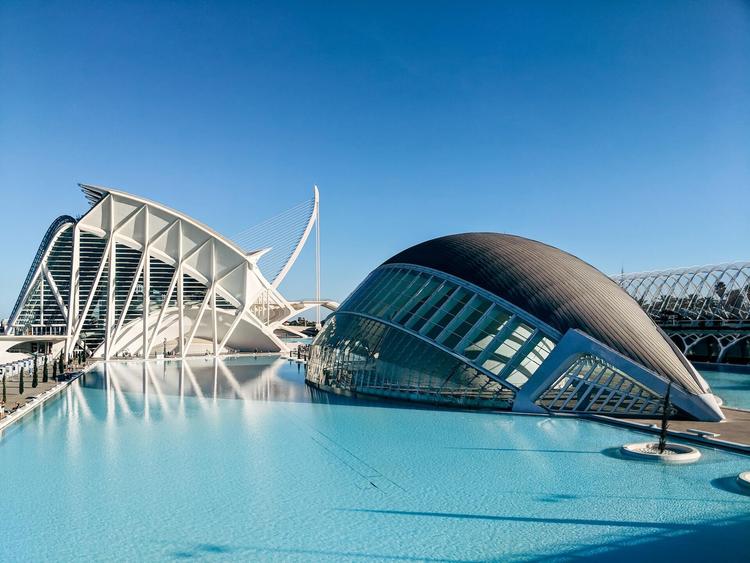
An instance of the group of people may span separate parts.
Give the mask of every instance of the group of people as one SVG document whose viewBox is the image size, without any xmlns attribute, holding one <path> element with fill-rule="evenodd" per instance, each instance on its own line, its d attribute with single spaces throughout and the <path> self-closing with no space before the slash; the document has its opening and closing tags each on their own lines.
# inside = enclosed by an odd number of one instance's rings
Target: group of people
<svg viewBox="0 0 750 563">
<path fill-rule="evenodd" d="M 12 408 L 7 407 L 5 401 L 0 401 L 0 419 L 5 417 L 7 415 L 11 414 L 17 410 L 22 406 L 17 400 L 15 404 Z"/>
</svg>

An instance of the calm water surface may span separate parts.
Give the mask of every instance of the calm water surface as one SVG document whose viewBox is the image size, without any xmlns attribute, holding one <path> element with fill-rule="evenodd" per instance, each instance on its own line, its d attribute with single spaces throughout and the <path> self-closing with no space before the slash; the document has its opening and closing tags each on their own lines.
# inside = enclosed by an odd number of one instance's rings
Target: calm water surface
<svg viewBox="0 0 750 563">
<path fill-rule="evenodd" d="M 612 449 L 645 436 L 629 431 L 580 420 L 404 408 L 383 403 L 356 402 L 315 393 L 305 386 L 299 368 L 277 359 L 236 358 L 216 363 L 207 361 L 114 364 L 86 375 L 57 399 L 5 433 L 0 444 L 4 509 L 0 522 L 3 560 L 279 560 L 536 561 L 607 558 L 614 561 L 683 560 L 750 561 L 750 497 L 739 493 L 732 480 L 738 472 L 750 469 L 750 458 L 703 448 L 703 459 L 695 465 L 670 467 L 619 459 Z"/>
<path fill-rule="evenodd" d="M 750 373 L 742 373 L 734 371 L 715 371 L 701 370 L 701 373 L 708 383 L 715 394 L 722 398 L 725 406 L 743 409 L 750 410 Z"/>
</svg>

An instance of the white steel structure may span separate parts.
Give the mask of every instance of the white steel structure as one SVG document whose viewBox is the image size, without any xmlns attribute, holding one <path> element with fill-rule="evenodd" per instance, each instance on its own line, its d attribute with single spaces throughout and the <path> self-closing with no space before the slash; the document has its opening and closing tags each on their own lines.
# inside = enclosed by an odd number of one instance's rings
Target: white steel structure
<svg viewBox="0 0 750 563">
<path fill-rule="evenodd" d="M 684 354 L 693 360 L 706 362 L 750 364 L 750 262 L 729 263 L 638 273 L 621 274 L 612 278 L 639 303 L 644 310 L 671 338 Z"/>
<path fill-rule="evenodd" d="M 229 351 L 260 352 L 284 352 L 288 346 L 274 334 L 285 320 L 320 302 L 288 302 L 277 289 L 300 253 L 318 217 L 319 197 L 317 187 L 300 224 L 276 224 L 285 235 L 279 240 L 269 223 L 264 232 L 273 239 L 273 245 L 263 244 L 249 250 L 186 215 L 144 198 L 110 188 L 80 185 L 92 207 L 79 221 L 65 215 L 54 222 L 43 240 L 8 324 L 15 335 L 64 336 L 66 354 L 83 345 L 92 356 L 107 359 L 120 355 L 147 357 L 162 353 L 184 356 L 196 353 L 220 354 Z M 275 256 L 278 265 L 270 280 L 264 276 L 259 265 L 264 256 Z"/>
</svg>

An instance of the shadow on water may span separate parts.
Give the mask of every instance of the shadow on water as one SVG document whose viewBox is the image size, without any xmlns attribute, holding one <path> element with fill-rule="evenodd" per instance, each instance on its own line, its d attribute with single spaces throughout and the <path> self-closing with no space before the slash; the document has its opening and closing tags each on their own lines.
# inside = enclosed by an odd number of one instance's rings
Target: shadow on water
<svg viewBox="0 0 750 563">
<path fill-rule="evenodd" d="M 175 551 L 171 554 L 173 558 L 180 559 L 190 559 L 199 557 L 203 557 L 207 555 L 226 555 L 238 551 L 230 546 L 214 544 L 197 544 L 188 548 Z"/>
<path fill-rule="evenodd" d="M 630 535 L 626 537 L 609 536 L 605 544 L 581 545 L 567 551 L 557 551 L 545 554 L 514 553 L 512 559 L 518 561 L 577 561 L 584 560 L 618 562 L 639 562 L 672 560 L 697 561 L 747 562 L 750 558 L 750 515 L 692 524 L 683 524 L 653 521 L 631 521 L 565 518 L 551 518 L 524 516 L 512 516 L 368 509 L 343 509 L 348 512 L 401 517 L 432 518 L 532 523 L 549 525 L 544 534 L 564 534 L 570 530 L 555 530 L 556 525 L 616 527 L 625 529 L 652 530 L 644 534 Z"/>
<path fill-rule="evenodd" d="M 555 524 L 560 524 L 580 526 L 594 526 L 660 529 L 682 531 L 693 528 L 697 529 L 703 527 L 700 525 L 689 525 L 667 522 L 646 522 L 619 520 L 607 520 L 572 518 L 555 518 L 524 516 L 510 516 L 458 513 L 453 513 L 371 509 L 341 509 L 346 512 L 388 515 L 471 520 Z"/>
<path fill-rule="evenodd" d="M 599 454 L 603 452 L 596 450 L 580 450 L 558 449 L 544 449 L 522 448 L 500 448 L 478 447 L 450 447 L 446 446 L 444 449 L 454 450 L 473 451 L 502 452 L 529 453 L 542 453 L 565 454 Z"/>
<path fill-rule="evenodd" d="M 585 560 L 630 563 L 635 562 L 668 561 L 713 561 L 746 563 L 750 558 L 750 515 L 670 529 L 665 529 L 642 536 L 623 538 L 609 538 L 605 545 L 582 545 L 567 551 L 517 558 L 526 562 L 577 561 Z"/>
<path fill-rule="evenodd" d="M 467 563 L 471 560 L 426 557 L 394 554 L 368 553 L 353 551 L 285 548 L 241 545 L 242 546 L 233 546 L 210 544 L 199 544 L 175 550 L 168 554 L 173 559 L 181 560 L 198 558 L 202 559 L 212 556 L 225 556 L 224 558 L 234 560 L 263 560 L 269 557 L 285 559 L 292 558 L 297 559 L 301 557 L 306 560 L 315 561 L 323 558 L 327 559 L 334 558 L 338 560 L 360 560 L 423 561 L 438 563 Z"/>
<path fill-rule="evenodd" d="M 737 476 L 735 475 L 713 479 L 710 484 L 716 488 L 723 491 L 750 497 L 750 491 L 743 488 L 737 483 Z M 750 536 L 750 527 L 747 532 Z"/>
<path fill-rule="evenodd" d="M 603 450 L 602 449 L 600 453 L 608 457 L 624 461 L 633 461 L 635 460 L 628 459 L 623 456 L 620 447 L 611 447 Z"/>
</svg>

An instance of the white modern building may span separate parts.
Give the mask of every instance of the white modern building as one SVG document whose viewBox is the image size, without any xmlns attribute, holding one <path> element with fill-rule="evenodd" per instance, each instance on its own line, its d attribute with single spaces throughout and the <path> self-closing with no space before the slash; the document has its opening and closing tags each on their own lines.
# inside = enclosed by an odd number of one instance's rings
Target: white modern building
<svg viewBox="0 0 750 563">
<path fill-rule="evenodd" d="M 312 307 L 326 306 L 335 310 L 337 303 L 317 299 L 289 302 L 278 290 L 319 219 L 319 194 L 316 186 L 313 198 L 275 219 L 239 235 L 234 241 L 182 213 L 144 198 L 110 188 L 80 185 L 92 207 L 79 219 L 64 215 L 53 222 L 42 241 L 12 313 L 5 344 L 40 339 L 55 342 L 69 354 L 84 346 L 92 356 L 107 359 L 119 356 L 151 357 L 163 353 L 179 356 L 233 352 L 284 352 L 288 347 L 278 334 L 294 331 L 282 323 Z"/>
<path fill-rule="evenodd" d="M 312 344 L 305 380 L 321 390 L 350 395 L 376 396 L 441 405 L 532 413 L 559 413 L 651 418 L 661 416 L 668 388 L 672 406 L 680 418 L 709 421 L 723 421 L 723 414 L 707 382 L 641 308 L 635 300 L 598 270 L 573 255 L 540 242 L 501 233 L 463 233 L 429 240 L 406 249 L 377 267 L 336 310 Z"/>
</svg>

